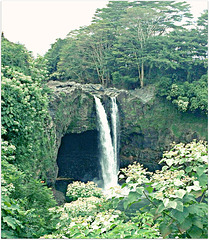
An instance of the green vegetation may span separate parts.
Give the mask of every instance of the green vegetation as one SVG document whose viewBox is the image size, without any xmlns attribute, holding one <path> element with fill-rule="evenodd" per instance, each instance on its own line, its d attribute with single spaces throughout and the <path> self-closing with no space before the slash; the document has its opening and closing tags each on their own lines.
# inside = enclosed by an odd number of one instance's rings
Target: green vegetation
<svg viewBox="0 0 209 240">
<path fill-rule="evenodd" d="M 2 128 L 1 132 L 2 138 L 1 158 L 2 196 L 2 238 L 38 238 L 42 235 L 51 232 L 57 219 L 50 213 L 48 209 L 56 205 L 52 192 L 46 185 L 54 159 L 54 146 L 55 142 L 54 131 L 51 118 L 48 112 L 48 101 L 47 90 L 43 83 L 47 74 L 46 69 L 42 63 L 44 59 L 40 57 L 34 60 L 22 45 L 11 43 L 3 37 L 2 42 L 2 75 L 1 79 L 2 87 L 1 112 Z"/>
<path fill-rule="evenodd" d="M 73 183 L 68 185 L 68 186 L 67 190 L 66 195 L 69 199 L 70 201 L 74 201 L 78 199 L 79 198 L 87 198 L 92 196 L 97 197 L 101 197 L 101 189 L 99 190 L 94 182 L 88 182 L 87 184 L 80 182 L 76 182 L 76 181 Z"/>
<path fill-rule="evenodd" d="M 2 66 L 9 66 L 13 69 L 23 73 L 27 75 L 31 72 L 29 70 L 30 64 L 31 60 L 32 62 L 32 57 L 30 52 L 28 52 L 26 48 L 22 45 L 13 43 L 8 40 L 3 36 L 1 38 L 1 62 Z"/>
<path fill-rule="evenodd" d="M 58 217 L 50 213 L 48 209 L 56 204 L 55 200 L 54 200 L 50 189 L 47 188 L 43 182 L 38 179 L 34 179 L 32 175 L 26 174 L 22 171 L 20 171 L 16 165 L 7 162 L 11 160 L 16 160 L 11 150 L 14 150 L 14 146 L 10 145 L 6 142 L 2 141 L 2 153 L 1 170 L 2 168 L 1 177 L 1 217 L 2 221 L 1 230 L 2 238 L 6 238 L 10 239 L 17 238 L 39 238 L 41 235 L 49 233 L 56 228 L 54 227 L 58 221 Z"/>
<path fill-rule="evenodd" d="M 45 57 L 48 61 L 48 69 L 50 73 L 50 79 L 56 79 L 64 81 L 69 80 L 84 83 L 100 83 L 106 86 L 119 88 L 132 89 L 142 87 L 146 85 L 153 84 L 157 86 L 159 95 L 164 97 L 171 102 L 181 111 L 187 111 L 207 113 L 207 41 L 208 37 L 207 28 L 207 10 L 204 11 L 195 24 L 190 13 L 190 5 L 184 2 L 166 1 L 110 1 L 106 8 L 97 10 L 90 25 L 70 32 L 65 40 L 59 39 L 52 45 L 50 50 L 46 53 Z"/>
<path fill-rule="evenodd" d="M 173 85 L 167 87 L 167 89 L 166 93 L 164 87 L 160 85 L 164 83 L 159 84 L 160 88 L 164 90 L 161 91 L 160 89 L 159 93 L 160 96 L 165 96 L 167 100 L 172 101 L 172 103 L 176 105 L 179 111 L 186 112 L 188 109 L 192 112 L 201 112 L 207 114 L 208 96 L 208 90 L 207 75 L 202 75 L 201 79 L 199 81 L 195 81 L 190 83 L 188 81 L 178 84 L 171 84 Z"/>
<path fill-rule="evenodd" d="M 70 195 L 73 193 L 78 193 L 79 198 L 58 208 L 54 208 L 50 211 L 61 213 L 60 221 L 57 225 L 57 230 L 49 235 L 44 235 L 43 238 L 138 238 L 157 238 L 161 237 L 165 238 L 208 238 L 207 228 L 208 224 L 207 189 L 208 180 L 207 173 L 207 144 L 204 142 L 198 142 L 194 141 L 188 144 L 181 144 L 174 145 L 170 151 L 164 153 L 163 159 L 161 161 L 164 165 L 161 171 L 157 171 L 154 173 L 149 172 L 139 164 L 133 164 L 124 169 L 121 169 L 120 178 L 126 180 L 122 187 L 118 187 L 112 188 L 112 197 L 107 197 L 93 184 L 75 183 L 69 185 Z M 90 184 L 96 194 L 100 191 L 100 197 L 87 196 L 79 193 L 89 192 Z"/>
<path fill-rule="evenodd" d="M 22 170 L 33 172 L 35 178 L 40 176 L 45 177 L 44 174 L 50 166 L 53 155 L 53 130 L 50 117 L 48 111 L 48 99 L 46 90 L 41 86 L 41 82 L 32 80 L 31 76 L 27 76 L 22 73 L 13 70 L 9 67 L 2 68 L 2 101 L 1 105 L 2 113 L 2 125 L 5 129 L 2 135 L 3 139 L 8 141 L 16 147 L 16 155 L 15 162 L 19 165 Z"/>
<path fill-rule="evenodd" d="M 152 108 L 147 112 L 144 120 L 138 118 L 143 128 L 149 122 L 155 125 L 155 129 L 165 128 L 168 121 L 176 116 L 172 129 L 176 136 L 182 136 L 184 126 L 179 126 L 178 121 L 193 112 L 186 124 L 197 122 L 195 126 L 206 137 L 206 131 L 202 128 L 201 121 L 206 121 L 207 103 L 207 11 L 203 12 L 196 24 L 192 23 L 192 17 L 189 10 L 189 5 L 184 2 L 166 1 L 110 1 L 106 8 L 96 10 L 91 25 L 69 32 L 67 39 L 59 39 L 54 43 L 44 57 L 40 56 L 34 59 L 31 53 L 21 44 L 12 43 L 2 35 L 1 40 L 1 71 L 2 95 L 1 110 L 2 115 L 1 168 L 1 202 L 2 238 L 10 239 L 19 238 L 132 238 L 207 238 L 207 196 L 207 144 L 203 142 L 180 143 L 173 146 L 171 150 L 165 153 L 161 162 L 164 166 L 161 171 L 150 173 L 138 163 L 121 170 L 120 178 L 125 182 L 121 187 L 112 188 L 112 197 L 108 197 L 92 182 L 85 183 L 75 182 L 68 186 L 66 196 L 70 202 L 58 207 L 54 199 L 50 186 L 51 180 L 54 176 L 55 146 L 55 134 L 54 125 L 48 110 L 49 105 L 47 80 L 70 80 L 82 83 L 100 83 L 104 86 L 130 89 L 141 88 L 149 84 L 155 87 L 158 95 L 165 99 L 162 103 L 157 105 L 156 115 L 157 125 L 153 118 Z M 86 99 L 71 99 L 72 115 L 74 100 L 80 109 L 88 109 Z M 81 116 L 77 113 L 70 122 L 67 130 L 72 132 Z M 63 124 L 56 119 L 56 114 L 64 111 L 64 104 L 55 114 L 55 124 Z M 161 120 L 157 115 L 162 109 L 167 122 Z M 137 113 L 131 105 L 127 113 Z M 68 95 L 61 93 L 59 99 L 66 99 Z M 175 105 L 176 109 L 170 110 L 171 103 Z M 140 131 L 138 127 L 133 127 L 133 131 Z"/>
</svg>

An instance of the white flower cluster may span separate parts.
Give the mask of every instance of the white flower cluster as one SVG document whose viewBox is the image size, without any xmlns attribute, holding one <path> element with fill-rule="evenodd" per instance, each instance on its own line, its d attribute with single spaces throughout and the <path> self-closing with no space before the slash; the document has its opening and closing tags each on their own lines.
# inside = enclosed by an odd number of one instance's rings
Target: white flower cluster
<svg viewBox="0 0 209 240">
<path fill-rule="evenodd" d="M 171 197 L 175 198 L 179 197 L 178 192 L 175 191 L 180 189 L 178 188 L 181 188 L 181 190 L 184 190 L 184 194 L 186 194 L 186 188 L 188 185 L 192 185 L 194 178 L 192 177 L 186 176 L 184 170 L 178 170 L 172 171 L 165 168 L 162 168 L 166 171 L 162 170 L 162 171 L 157 170 L 155 174 L 154 173 L 151 179 L 152 185 L 152 186 L 156 191 L 157 192 L 153 193 L 157 199 L 163 199 L 166 197 Z"/>
<path fill-rule="evenodd" d="M 76 181 L 71 184 L 69 184 L 67 189 L 66 196 L 72 197 L 74 199 L 78 199 L 76 198 L 82 197 L 82 198 L 94 196 L 98 197 L 102 196 L 102 192 L 100 188 L 99 189 L 95 183 L 90 181 L 86 183 L 80 182 L 81 181 Z"/>
<path fill-rule="evenodd" d="M 129 188 L 133 191 L 135 191 L 137 186 L 142 184 L 145 183 L 149 182 L 149 180 L 147 177 L 147 175 L 152 175 L 152 173 L 147 171 L 148 170 L 142 167 L 144 166 L 139 163 L 135 162 L 133 164 L 128 166 L 127 168 L 121 169 L 121 172 L 124 174 L 119 175 L 119 178 L 124 178 L 125 176 L 127 177 L 126 182 L 127 183 Z"/>
<path fill-rule="evenodd" d="M 101 229 L 101 233 L 102 233 L 109 230 L 116 219 L 120 216 L 121 212 L 122 211 L 111 209 L 107 210 L 109 211 L 99 213 L 95 216 L 81 217 L 81 216 L 77 218 L 72 218 L 72 221 L 69 227 L 72 227 L 78 224 L 80 224 L 83 226 L 88 226 L 88 229 L 92 232 L 97 229 Z"/>
<path fill-rule="evenodd" d="M 192 164 L 196 165 L 199 163 L 203 164 L 207 164 L 208 162 L 207 153 L 208 155 L 207 144 L 207 143 L 202 141 L 196 142 L 195 140 L 192 142 L 187 144 L 181 143 L 175 145 L 172 150 L 169 151 L 164 153 L 163 156 L 164 158 L 159 162 L 167 162 L 165 163 L 169 165 L 168 166 L 181 164 L 185 164 L 187 165 L 192 163 Z"/>
<path fill-rule="evenodd" d="M 69 213 L 70 216 L 78 216 L 81 214 L 90 214 L 90 213 L 95 211 L 97 208 L 96 204 L 102 204 L 104 200 L 104 198 L 100 198 L 92 196 L 93 197 L 84 198 L 80 198 L 75 201 L 74 201 L 70 203 L 66 203 L 64 206 L 64 210 Z"/>
</svg>

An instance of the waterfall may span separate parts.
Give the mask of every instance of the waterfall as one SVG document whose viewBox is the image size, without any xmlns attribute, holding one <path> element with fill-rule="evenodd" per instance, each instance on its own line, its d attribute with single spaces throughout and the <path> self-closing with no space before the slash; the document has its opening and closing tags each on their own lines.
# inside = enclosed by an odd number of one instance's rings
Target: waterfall
<svg viewBox="0 0 209 240">
<path fill-rule="evenodd" d="M 116 97 L 111 97 L 112 107 L 111 117 L 112 123 L 112 129 L 113 141 L 114 157 L 114 161 L 117 165 L 117 171 L 119 170 L 118 167 L 118 128 L 119 118 L 118 109 L 116 101 Z"/>
<path fill-rule="evenodd" d="M 109 188 L 117 185 L 117 174 L 118 170 L 117 163 L 115 160 L 115 152 L 113 146 L 110 132 L 110 128 L 108 122 L 106 113 L 104 108 L 99 98 L 98 98 L 94 96 L 96 105 L 96 109 L 98 125 L 100 140 L 101 153 L 100 158 L 100 162 L 102 171 L 102 175 L 104 184 L 104 188 L 105 190 Z"/>
</svg>

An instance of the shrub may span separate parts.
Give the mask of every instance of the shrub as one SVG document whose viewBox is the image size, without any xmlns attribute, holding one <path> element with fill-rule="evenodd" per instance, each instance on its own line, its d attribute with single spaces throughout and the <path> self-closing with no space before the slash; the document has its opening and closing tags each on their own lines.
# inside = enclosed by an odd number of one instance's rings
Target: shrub
<svg viewBox="0 0 209 240">
<path fill-rule="evenodd" d="M 30 73 L 30 63 L 32 59 L 31 53 L 28 51 L 27 50 L 24 45 L 19 44 L 11 42 L 4 37 L 1 37 L 1 62 L 2 66 L 9 66 L 16 70 L 17 71 L 22 72 L 27 75 L 31 74 Z"/>
<path fill-rule="evenodd" d="M 89 182 L 85 183 L 77 181 L 76 181 L 71 184 L 69 184 L 67 190 L 66 195 L 69 199 L 69 201 L 74 201 L 78 199 L 79 198 L 86 198 L 94 196 L 95 197 L 102 197 L 103 194 L 102 193 L 101 189 L 97 187 L 97 185 L 93 182 Z"/>
<path fill-rule="evenodd" d="M 73 201 L 70 203 L 66 203 L 64 206 L 65 211 L 72 217 L 83 216 L 88 216 L 93 215 L 96 211 L 100 212 L 99 207 L 105 204 L 105 199 L 100 197 L 100 198 L 92 196 L 93 197 L 83 198 L 79 198 L 75 201 Z"/>
<path fill-rule="evenodd" d="M 55 143 L 54 130 L 48 110 L 48 98 L 46 90 L 43 89 L 40 80 L 36 81 L 30 77 L 16 71 L 14 71 L 9 67 L 2 67 L 2 102 L 1 106 L 2 120 L 2 126 L 6 129 L 2 133 L 2 138 L 16 147 L 16 153 L 15 164 L 18 164 L 21 169 L 26 172 L 33 173 L 34 177 L 39 177 L 46 178 L 46 173 L 55 159 L 55 153 L 53 147 Z"/>
<path fill-rule="evenodd" d="M 187 144 L 182 143 L 174 145 L 170 151 L 165 152 L 161 161 L 165 164 L 161 170 L 154 173 L 147 172 L 142 165 L 135 163 L 126 168 L 121 170 L 121 177 L 126 179 L 126 183 L 120 188 L 112 189 L 113 195 L 112 199 L 105 200 L 104 197 L 90 197 L 82 198 L 67 204 L 63 207 L 53 209 L 53 211 L 62 213 L 60 220 L 56 227 L 56 231 L 49 235 L 45 235 L 41 238 L 101 238 L 127 238 L 131 239 L 144 238 L 199 238 L 207 238 L 207 146 L 206 142 L 194 142 Z M 96 187 L 92 184 L 83 184 L 77 181 L 74 185 L 78 187 L 73 189 L 73 184 L 69 187 L 73 192 L 82 195 L 86 187 L 86 192 L 90 192 L 88 185 Z M 122 200 L 124 211 L 112 209 L 112 205 L 120 204 Z M 134 203 L 139 203 L 145 200 L 145 204 L 139 205 L 131 212 Z M 128 195 L 121 193 L 124 187 L 128 188 Z"/>
<path fill-rule="evenodd" d="M 20 170 L 13 163 L 15 162 L 15 158 L 16 148 L 7 141 L 2 140 L 1 180 L 1 207 L 2 211 L 1 218 L 2 222 L 1 226 L 3 238 L 32 238 L 39 237 L 44 234 L 51 232 L 54 228 L 55 224 L 58 219 L 57 214 L 51 214 L 48 209 L 50 207 L 55 206 L 56 202 L 53 198 L 52 191 L 45 186 L 40 180 L 34 179 L 31 175 L 27 174 Z M 5 129 L 2 127 L 2 133 L 6 133 Z"/>
<path fill-rule="evenodd" d="M 128 221 L 123 220 L 123 215 L 121 211 L 112 209 L 100 212 L 96 212 L 91 215 L 79 216 L 71 218 L 71 222 L 69 219 L 70 215 L 67 214 L 63 208 L 63 213 L 62 220 L 57 225 L 57 231 L 49 235 L 45 235 L 41 238 L 80 238 L 78 239 L 87 238 L 148 238 L 158 238 L 159 232 L 153 222 L 152 214 L 143 213 L 145 214 L 136 214 L 135 219 Z M 65 226 L 63 226 L 63 222 L 65 222 Z"/>
<path fill-rule="evenodd" d="M 177 107 L 179 111 L 185 112 L 187 111 L 196 112 L 201 112 L 205 114 L 207 114 L 208 106 L 208 92 L 207 79 L 207 75 L 202 75 L 202 76 L 199 80 L 191 82 L 192 83 L 187 82 L 179 83 L 172 84 L 171 81 L 169 84 L 163 80 L 158 84 L 158 95 L 166 97 L 166 99 L 170 101 Z"/>
<path fill-rule="evenodd" d="M 57 229 L 53 234 L 45 235 L 41 238 L 110 238 L 154 238 L 159 236 L 159 231 L 154 223 L 152 214 L 146 213 L 137 212 L 134 216 L 130 218 L 125 215 L 125 213 L 118 210 L 112 209 L 113 204 L 111 200 L 107 199 L 106 200 L 104 196 L 100 197 L 93 197 L 79 198 L 76 200 L 66 204 L 62 207 L 50 209 L 52 211 L 61 213 L 60 221 L 57 225 Z M 80 182 L 76 182 L 74 185 L 79 186 L 78 188 L 83 188 L 89 189 L 89 185 L 94 186 L 96 185 L 92 183 L 82 184 Z M 115 192 L 119 191 L 117 187 Z M 74 184 L 70 184 L 71 188 Z"/>
<path fill-rule="evenodd" d="M 159 226 L 162 237 L 181 238 L 207 238 L 207 218 L 207 208 L 207 143 L 202 141 L 198 142 L 194 141 L 192 143 L 186 144 L 181 143 L 174 146 L 169 152 L 165 152 L 162 161 L 166 164 L 161 171 L 157 171 L 148 178 L 146 178 L 146 171 L 142 170 L 141 174 L 145 181 L 141 184 L 136 177 L 139 169 L 139 165 L 131 166 L 131 173 L 127 179 L 125 186 L 130 188 L 129 195 L 124 200 L 124 206 L 126 209 L 136 202 L 140 202 L 145 197 L 149 202 L 149 204 L 141 210 L 153 214 L 155 221 Z M 125 170 L 126 175 L 129 168 Z"/>
<path fill-rule="evenodd" d="M 2 238 L 34 238 L 39 237 L 44 234 L 51 232 L 54 228 L 55 224 L 58 219 L 57 215 L 53 214 L 49 212 L 48 208 L 54 206 L 56 203 L 53 197 L 51 190 L 46 187 L 39 181 L 31 178 L 31 176 L 27 176 L 21 171 L 17 169 L 14 165 L 9 163 L 4 159 L 1 161 L 2 167 L 2 178 L 1 182 L 2 186 L 1 204 L 2 212 L 1 219 L 2 217 Z"/>
</svg>

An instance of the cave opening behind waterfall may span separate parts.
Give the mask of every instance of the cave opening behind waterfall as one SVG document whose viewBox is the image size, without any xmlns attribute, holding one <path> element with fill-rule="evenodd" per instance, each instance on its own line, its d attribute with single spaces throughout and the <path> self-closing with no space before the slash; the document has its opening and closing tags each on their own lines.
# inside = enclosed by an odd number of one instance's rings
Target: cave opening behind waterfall
<svg viewBox="0 0 209 240">
<path fill-rule="evenodd" d="M 67 188 L 68 184 L 74 181 L 83 181 L 81 182 L 94 181 L 99 185 L 99 179 L 101 179 L 101 173 L 99 159 L 99 144 L 98 131 L 94 130 L 90 131 L 87 131 L 79 134 L 75 133 L 65 134 L 62 138 L 60 147 L 58 153 L 57 159 L 58 171 L 58 175 L 55 187 L 59 191 L 63 192 L 65 195 Z"/>
</svg>

